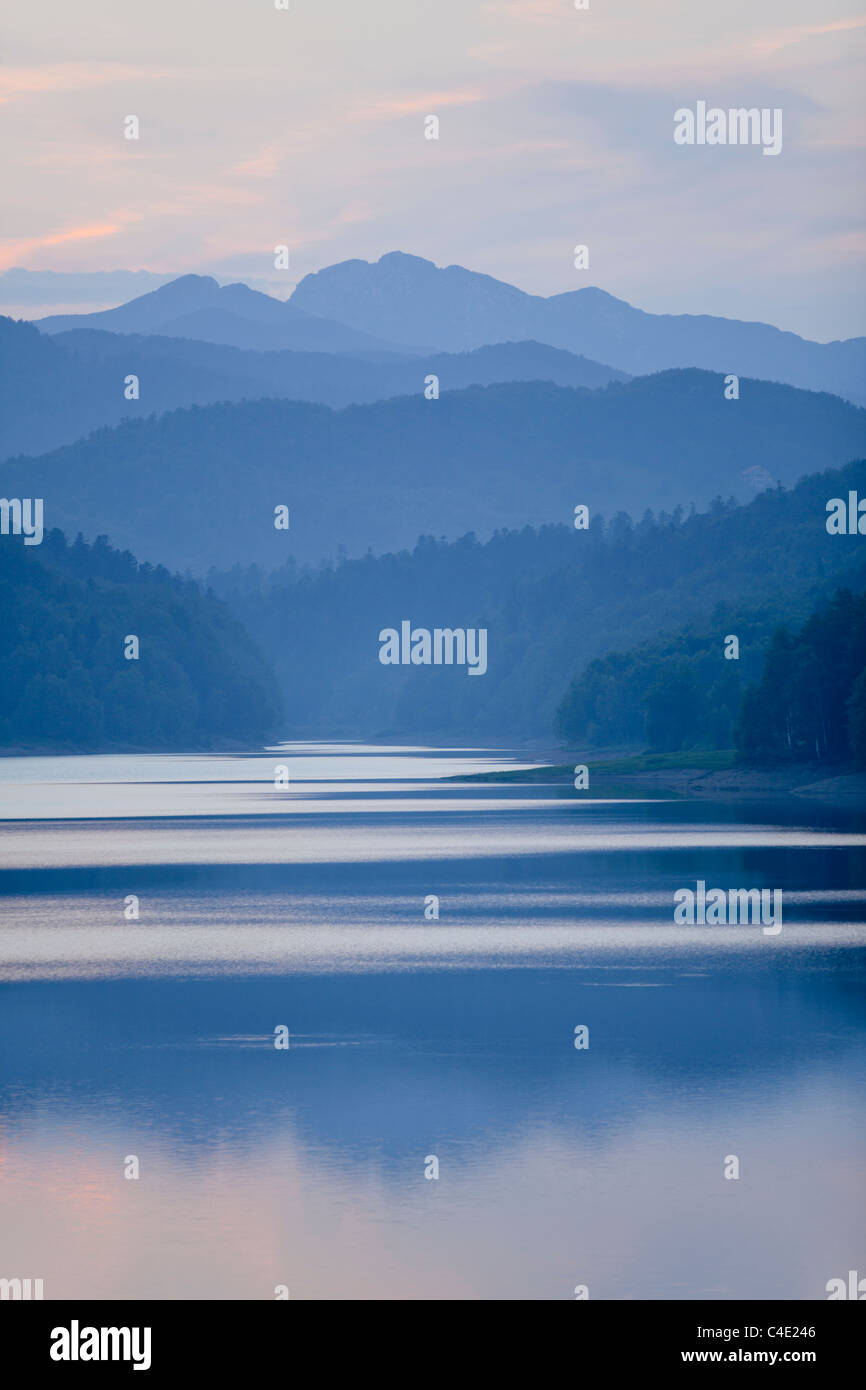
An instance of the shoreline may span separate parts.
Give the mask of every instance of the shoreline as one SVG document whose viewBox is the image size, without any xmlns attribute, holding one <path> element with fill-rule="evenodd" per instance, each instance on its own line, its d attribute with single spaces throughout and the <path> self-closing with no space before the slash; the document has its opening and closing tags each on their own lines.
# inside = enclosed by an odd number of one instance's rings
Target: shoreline
<svg viewBox="0 0 866 1390">
<path fill-rule="evenodd" d="M 446 780 L 462 782 L 550 785 L 570 789 L 575 796 L 592 799 L 598 796 L 646 793 L 660 797 L 754 799 L 784 795 L 866 805 L 866 772 L 857 772 L 848 767 L 829 769 L 812 763 L 762 768 L 737 767 L 728 753 L 701 755 L 692 758 L 676 755 L 640 755 L 588 761 L 590 787 L 580 792 L 573 787 L 575 764 L 591 755 L 584 753 L 575 757 L 575 763 L 540 765 L 531 769 L 460 776 Z"/>
</svg>

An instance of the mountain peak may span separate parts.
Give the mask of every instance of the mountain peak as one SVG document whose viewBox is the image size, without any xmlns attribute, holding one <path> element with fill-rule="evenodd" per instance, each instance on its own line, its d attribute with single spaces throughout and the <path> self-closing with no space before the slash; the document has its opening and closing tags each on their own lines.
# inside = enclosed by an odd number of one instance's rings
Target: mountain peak
<svg viewBox="0 0 866 1390">
<path fill-rule="evenodd" d="M 218 282 L 211 276 L 187 274 L 136 297 L 121 306 L 91 314 L 49 316 L 38 321 L 41 331 L 51 332 L 82 327 L 87 327 L 129 332 L 151 332 L 181 315 L 192 313 L 213 304 L 220 292 Z"/>
<path fill-rule="evenodd" d="M 430 260 L 400 251 L 392 251 L 381 256 L 377 263 L 356 259 L 307 275 L 296 288 L 290 300 L 294 307 L 315 315 L 333 318 L 354 328 L 374 321 L 381 327 L 377 336 L 411 348 L 420 343 L 437 350 L 468 350 L 487 343 L 541 337 L 532 331 L 535 325 L 517 310 L 533 298 L 511 285 L 455 264 L 443 269 Z"/>
<path fill-rule="evenodd" d="M 437 269 L 435 263 L 427 259 L 397 250 L 381 255 L 377 264 L 387 269 L 396 268 L 403 268 L 407 269 L 416 268 L 420 270 L 428 271 Z"/>
<path fill-rule="evenodd" d="M 174 279 L 152 291 L 153 294 L 162 295 L 169 291 L 181 289 L 202 288 L 208 287 L 213 290 L 219 289 L 218 283 L 214 277 L 192 273 L 188 273 Z"/>
<path fill-rule="evenodd" d="M 176 278 L 127 302 L 131 305 L 138 304 L 148 308 L 179 305 L 188 306 L 199 305 L 213 300 L 219 292 L 219 284 L 214 277 L 189 273 Z"/>
</svg>

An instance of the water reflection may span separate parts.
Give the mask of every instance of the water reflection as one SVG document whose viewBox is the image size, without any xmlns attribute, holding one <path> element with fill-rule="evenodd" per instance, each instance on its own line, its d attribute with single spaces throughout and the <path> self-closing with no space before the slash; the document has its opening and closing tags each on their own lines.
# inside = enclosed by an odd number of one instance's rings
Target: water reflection
<svg viewBox="0 0 866 1390">
<path fill-rule="evenodd" d="M 70 788 L 104 785 L 105 768 L 78 768 L 78 782 L 39 783 L 37 821 L 6 826 L 1 943 L 0 1223 L 4 1232 L 1 1276 L 43 1277 L 47 1297 L 265 1298 L 286 1283 L 295 1298 L 569 1298 L 576 1283 L 589 1283 L 592 1298 L 823 1297 L 826 1279 L 862 1264 L 862 1172 L 864 850 L 859 818 L 791 801 L 748 808 L 707 803 L 581 803 L 537 792 L 431 784 L 429 758 L 417 750 L 351 752 L 344 773 L 377 760 L 375 810 L 363 799 L 346 811 L 333 749 L 311 750 L 329 814 L 295 811 L 281 822 L 236 808 L 198 820 L 134 819 L 143 781 L 170 799 L 169 768 L 128 759 L 122 818 L 49 820 L 52 804 L 71 817 Z M 702 877 L 720 886 L 782 886 L 786 925 L 777 939 L 749 927 L 675 928 L 673 891 Z M 226 760 L 204 770 L 196 758 L 185 774 L 223 795 Z M 381 812 L 382 780 L 411 807 Z M 124 1158 L 138 1155 L 141 1179 L 123 1179 Z M 440 920 L 424 920 L 426 895 L 440 897 Z M 123 918 L 126 895 L 139 896 L 139 921 Z M 728 1154 L 742 1163 L 738 1182 L 722 1177 Z M 439 1157 L 439 1181 L 424 1180 L 425 1157 Z M 274 1028 L 290 1028 L 289 1050 L 274 1049 Z M 574 1049 L 574 1028 L 589 1027 L 590 1049 Z M 441 758 L 451 776 L 460 754 Z"/>
</svg>

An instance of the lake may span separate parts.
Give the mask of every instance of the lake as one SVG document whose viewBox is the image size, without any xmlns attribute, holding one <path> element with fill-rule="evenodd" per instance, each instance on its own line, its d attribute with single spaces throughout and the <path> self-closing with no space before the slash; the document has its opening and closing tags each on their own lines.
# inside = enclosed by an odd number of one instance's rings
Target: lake
<svg viewBox="0 0 866 1390">
<path fill-rule="evenodd" d="M 826 1282 L 864 1265 L 866 832 L 865 814 L 791 796 L 768 802 L 588 798 L 548 781 L 462 783 L 450 777 L 533 765 L 506 751 L 293 743 L 255 755 L 16 757 L 0 759 L 2 838 L 0 957 L 0 1277 L 43 1278 L 46 1298 L 273 1299 L 284 1288 L 292 1299 L 572 1299 L 585 1288 L 591 1299 L 824 1299 Z M 756 925 L 677 925 L 673 895 L 700 882 L 714 889 L 781 889 L 785 911 L 777 934 Z"/>
</svg>

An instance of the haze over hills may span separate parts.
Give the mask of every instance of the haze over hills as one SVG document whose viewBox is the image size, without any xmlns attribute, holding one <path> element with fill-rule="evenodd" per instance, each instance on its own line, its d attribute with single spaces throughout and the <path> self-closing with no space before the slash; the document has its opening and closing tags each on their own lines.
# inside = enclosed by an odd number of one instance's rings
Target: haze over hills
<svg viewBox="0 0 866 1390">
<path fill-rule="evenodd" d="M 495 345 L 464 354 L 435 354 L 423 360 L 388 355 L 353 357 L 330 353 L 254 352 L 188 339 L 87 330 L 44 336 L 32 324 L 0 318 L 0 459 L 19 453 L 41 453 L 71 442 L 100 427 L 192 405 L 273 397 L 317 402 L 336 407 L 423 392 L 427 374 L 438 375 L 440 391 L 513 380 L 548 380 L 560 385 L 596 387 L 625 375 L 558 349 L 534 343 Z M 123 387 L 129 373 L 139 377 L 139 400 L 126 400 Z"/>
<path fill-rule="evenodd" d="M 806 389 L 830 391 L 862 404 L 866 402 L 866 337 L 821 345 L 768 325 L 704 315 L 659 315 L 647 313 L 597 288 L 584 288 L 544 298 L 457 265 L 440 268 L 425 259 L 393 251 L 374 263 L 352 259 L 308 275 L 300 282 L 289 301 L 297 307 L 399 343 L 420 342 L 451 352 L 512 339 L 532 339 L 576 352 L 636 375 L 677 367 L 696 367 L 792 384 Z"/>
<path fill-rule="evenodd" d="M 438 352 L 462 352 L 497 343 L 533 341 L 566 350 L 633 376 L 687 366 L 791 384 L 804 389 L 833 392 L 859 404 L 866 403 L 866 337 L 817 344 L 769 325 L 706 315 L 649 314 L 598 288 L 589 286 L 544 298 L 458 265 L 439 268 L 431 261 L 401 252 L 390 252 L 373 263 L 352 259 L 305 276 L 285 302 L 238 283 L 221 287 L 209 276 L 186 275 L 116 308 L 89 314 L 54 315 L 37 320 L 40 331 L 53 334 L 82 329 L 186 338 L 257 351 L 292 350 L 359 354 L 388 352 L 426 356 Z"/>
<path fill-rule="evenodd" d="M 54 315 L 36 321 L 41 332 L 52 334 L 79 329 L 102 329 L 117 333 L 158 333 L 164 337 L 190 338 L 244 348 L 263 350 L 292 349 L 306 351 L 349 352 L 390 350 L 393 346 L 366 333 L 308 313 L 289 302 L 282 301 L 238 283 L 222 287 L 210 276 L 185 275 L 115 308 L 88 314 Z"/>
<path fill-rule="evenodd" d="M 210 575 L 210 581 L 274 662 L 291 726 L 303 736 L 446 738 L 551 737 L 555 715 L 574 676 L 580 680 L 596 658 L 619 652 L 590 683 L 590 701 L 569 697 L 571 736 L 591 745 L 595 726 L 607 747 L 651 740 L 657 746 L 678 748 L 683 737 L 699 746 L 731 747 L 731 731 L 745 684 L 759 677 L 768 645 L 778 623 L 800 624 L 841 585 L 861 592 L 866 584 L 863 537 L 827 534 L 826 499 L 866 490 L 866 462 L 854 461 L 842 469 L 809 476 L 791 490 L 768 489 L 744 506 L 718 504 L 690 518 L 614 518 L 583 533 L 564 525 L 499 534 L 483 544 L 471 535 L 446 544 L 427 536 L 409 551 L 350 560 L 312 575 L 297 573 L 291 565 L 270 576 L 242 572 Z M 482 680 L 455 666 L 383 665 L 379 660 L 379 633 L 406 620 L 415 628 L 487 628 L 487 668 Z M 727 633 L 740 636 L 739 661 L 724 660 Z M 829 689 L 838 674 L 830 667 L 817 676 Z M 646 696 L 659 734 L 647 729 Z M 653 649 L 630 652 L 648 641 Z"/>
<path fill-rule="evenodd" d="M 571 520 L 580 502 L 606 514 L 707 505 L 716 494 L 749 498 L 755 484 L 794 483 L 801 475 L 844 463 L 866 452 L 866 412 L 835 397 L 765 382 L 742 381 L 739 401 L 725 400 L 719 375 L 694 370 L 667 372 L 593 390 L 571 389 L 535 382 L 473 387 L 427 401 L 421 394 L 333 411 L 321 405 L 269 400 L 188 409 L 122 424 L 41 457 L 9 460 L 0 467 L 3 495 L 45 498 L 45 525 L 92 537 L 102 533 L 142 558 L 199 573 L 238 562 L 277 566 L 290 556 L 306 562 L 337 554 L 341 546 L 351 555 L 400 549 L 424 534 L 448 537 Z M 290 508 L 291 530 L 274 530 L 274 507 Z"/>
<path fill-rule="evenodd" d="M 43 317 L 48 313 L 94 312 L 156 288 L 177 278 L 177 274 L 122 270 L 106 271 L 69 271 L 31 270 L 21 267 L 12 267 L 0 273 L 0 312 L 28 318 Z"/>
</svg>

